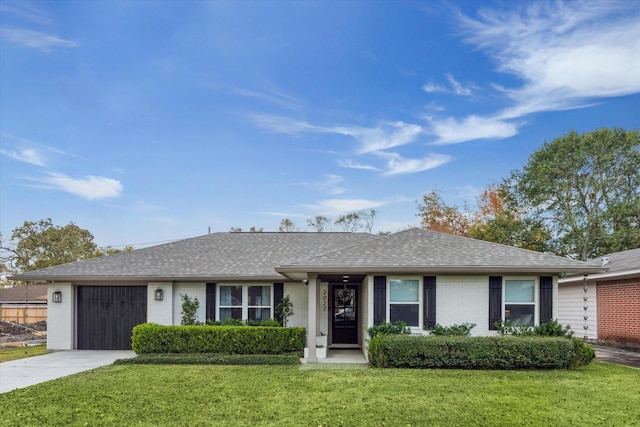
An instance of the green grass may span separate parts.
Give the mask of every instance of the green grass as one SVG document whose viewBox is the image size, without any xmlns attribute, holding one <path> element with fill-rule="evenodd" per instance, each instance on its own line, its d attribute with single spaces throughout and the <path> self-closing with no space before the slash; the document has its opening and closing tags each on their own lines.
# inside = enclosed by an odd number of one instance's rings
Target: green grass
<svg viewBox="0 0 640 427">
<path fill-rule="evenodd" d="M 33 346 L 4 348 L 0 349 L 0 363 L 44 354 L 47 352 L 45 344 Z"/>
<path fill-rule="evenodd" d="M 590 425 L 621 426 L 640 425 L 640 370 L 598 362 L 574 371 L 490 371 L 446 370 L 330 369 L 309 370 L 294 366 L 121 365 L 113 365 L 0 395 L 0 425 L 14 426 L 79 425 L 192 425 L 239 426 L 243 425 L 312 426 L 409 426 L 499 426 Z"/>
</svg>

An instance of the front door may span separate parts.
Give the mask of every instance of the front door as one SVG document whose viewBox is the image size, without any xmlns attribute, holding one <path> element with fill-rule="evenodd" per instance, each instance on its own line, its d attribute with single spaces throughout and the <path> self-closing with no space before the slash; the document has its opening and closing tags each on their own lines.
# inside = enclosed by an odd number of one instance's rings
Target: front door
<svg viewBox="0 0 640 427">
<path fill-rule="evenodd" d="M 332 290 L 332 309 L 333 313 L 332 326 L 332 344 L 358 344 L 358 312 L 357 307 L 358 295 L 357 286 L 349 285 L 333 285 Z"/>
</svg>

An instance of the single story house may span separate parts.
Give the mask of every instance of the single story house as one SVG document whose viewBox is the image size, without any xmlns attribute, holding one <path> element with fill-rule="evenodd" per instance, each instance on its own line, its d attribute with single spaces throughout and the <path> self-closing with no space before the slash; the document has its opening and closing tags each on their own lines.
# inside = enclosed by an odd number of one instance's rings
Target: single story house
<svg viewBox="0 0 640 427">
<path fill-rule="evenodd" d="M 130 348 L 131 327 L 144 321 L 177 326 L 181 321 L 181 295 L 198 298 L 200 306 L 197 314 L 199 321 L 229 319 L 268 319 L 274 317 L 274 308 L 284 296 L 290 295 L 294 313 L 287 325 L 307 327 L 308 362 L 317 361 L 316 348 L 359 348 L 366 354 L 368 327 L 387 321 L 403 320 L 417 334 L 426 326 L 474 323 L 473 335 L 494 335 L 496 321 L 509 319 L 514 323 L 538 324 L 556 317 L 558 312 L 558 275 L 567 273 L 586 274 L 606 271 L 602 266 L 488 242 L 414 228 L 383 236 L 364 233 L 300 232 L 216 233 L 132 251 L 27 272 L 11 277 L 16 280 L 49 282 L 49 305 L 48 349 L 115 349 Z"/>
<path fill-rule="evenodd" d="M 0 321 L 11 321 L 23 324 L 35 323 L 47 319 L 47 290 L 48 286 L 45 284 L 28 284 L 24 285 L 0 288 Z"/>
<path fill-rule="evenodd" d="M 601 266 L 608 267 L 608 271 L 586 276 L 570 276 L 559 279 L 558 319 L 560 323 L 569 324 L 577 336 L 602 342 L 640 348 L 640 248 L 608 254 L 601 257 Z"/>
</svg>

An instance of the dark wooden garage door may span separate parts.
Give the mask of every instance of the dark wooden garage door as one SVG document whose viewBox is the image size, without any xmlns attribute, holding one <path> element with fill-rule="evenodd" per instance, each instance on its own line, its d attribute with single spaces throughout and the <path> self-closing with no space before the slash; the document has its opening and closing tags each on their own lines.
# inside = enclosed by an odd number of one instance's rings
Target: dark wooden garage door
<svg viewBox="0 0 640 427">
<path fill-rule="evenodd" d="M 131 349 L 131 341 L 132 329 L 135 325 L 146 322 L 147 312 L 147 286 L 78 286 L 77 291 L 77 348 L 84 350 L 110 350 Z"/>
</svg>

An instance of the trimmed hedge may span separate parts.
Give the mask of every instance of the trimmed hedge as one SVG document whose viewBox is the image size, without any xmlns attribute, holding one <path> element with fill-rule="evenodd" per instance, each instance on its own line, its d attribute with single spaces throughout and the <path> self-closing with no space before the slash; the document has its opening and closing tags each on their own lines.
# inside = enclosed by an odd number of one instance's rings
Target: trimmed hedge
<svg viewBox="0 0 640 427">
<path fill-rule="evenodd" d="M 158 353 L 196 353 L 249 354 L 281 354 L 294 353 L 302 355 L 306 340 L 306 332 L 304 328 L 225 326 L 192 325 L 186 326 L 165 326 L 149 323 L 137 325 L 133 328 L 132 343 L 132 348 L 137 354 Z"/>
<path fill-rule="evenodd" d="M 195 354 L 166 353 L 164 354 L 145 354 L 129 359 L 118 359 L 113 364 L 180 364 L 225 365 L 293 365 L 300 364 L 300 359 L 298 354 L 270 355 L 261 354 L 243 355 L 213 354 Z"/>
<path fill-rule="evenodd" d="M 408 368 L 484 369 L 573 369 L 590 362 L 587 346 L 580 341 L 554 337 L 476 337 L 442 336 L 422 337 L 399 335 L 379 335 L 370 340 L 368 353 L 370 364 L 375 367 Z"/>
</svg>

